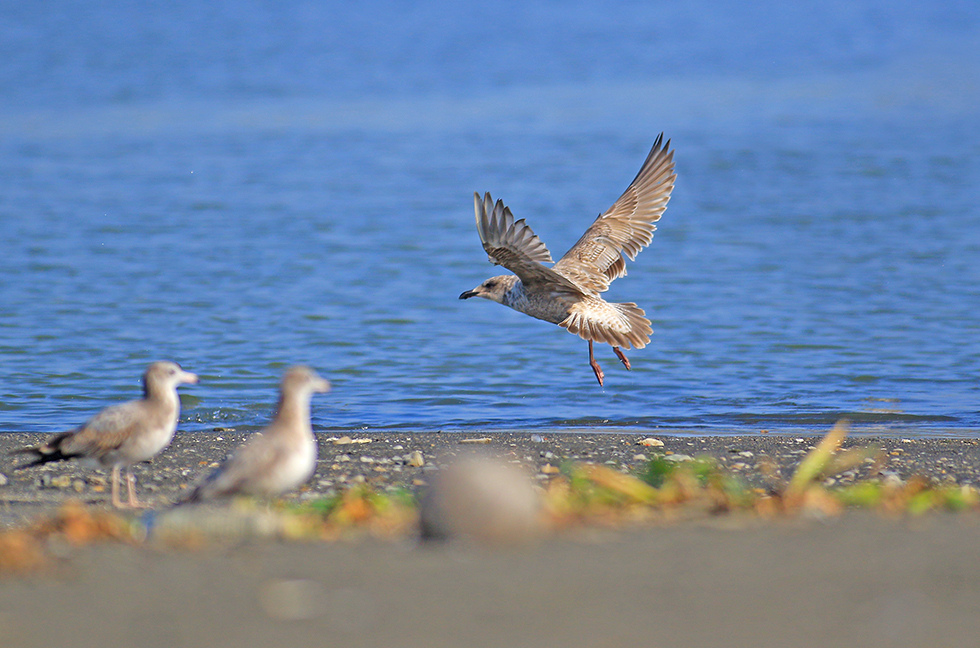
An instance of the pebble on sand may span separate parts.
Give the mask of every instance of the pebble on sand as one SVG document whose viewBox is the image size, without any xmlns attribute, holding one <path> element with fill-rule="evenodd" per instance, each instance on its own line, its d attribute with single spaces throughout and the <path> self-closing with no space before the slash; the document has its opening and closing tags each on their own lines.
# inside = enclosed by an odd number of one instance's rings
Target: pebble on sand
<svg viewBox="0 0 980 648">
<path fill-rule="evenodd" d="M 645 438 L 637 442 L 637 445 L 652 447 L 663 447 L 664 445 L 663 441 L 655 438 L 649 437 L 651 438 Z"/>
</svg>

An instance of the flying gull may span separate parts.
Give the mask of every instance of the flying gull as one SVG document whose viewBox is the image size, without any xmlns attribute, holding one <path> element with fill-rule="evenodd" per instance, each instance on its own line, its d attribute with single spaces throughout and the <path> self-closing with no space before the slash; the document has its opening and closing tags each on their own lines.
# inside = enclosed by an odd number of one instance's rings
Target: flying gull
<svg viewBox="0 0 980 648">
<path fill-rule="evenodd" d="M 626 276 L 626 259 L 632 260 L 652 239 L 657 222 L 666 209 L 675 181 L 673 153 L 660 134 L 634 180 L 618 200 L 589 227 L 575 245 L 553 267 L 542 265 L 553 261 L 545 245 L 522 219 L 515 221 L 510 209 L 499 199 L 495 204 L 488 192 L 482 199 L 474 193 L 477 228 L 484 248 L 491 262 L 503 266 L 516 274 L 491 277 L 475 288 L 462 293 L 459 298 L 481 297 L 499 303 L 536 318 L 556 324 L 588 341 L 590 364 L 601 387 L 605 375 L 594 357 L 593 342 L 609 343 L 628 371 L 631 365 L 621 348 L 642 348 L 649 342 L 652 327 L 643 310 L 634 303 L 609 303 L 600 296 L 615 278 Z"/>
<path fill-rule="evenodd" d="M 53 436 L 39 446 L 22 449 L 14 452 L 34 455 L 34 460 L 20 468 L 76 458 L 95 461 L 105 467 L 112 466 L 112 504 L 119 509 L 127 507 L 119 498 L 119 474 L 121 466 L 126 468 L 129 507 L 142 507 L 135 494 L 135 480 L 131 468 L 133 464 L 151 459 L 170 443 L 177 427 L 180 405 L 177 390 L 178 385 L 198 383 L 197 375 L 182 370 L 178 364 L 171 362 L 155 362 L 149 366 L 143 376 L 144 397 L 140 399 L 105 408 L 82 426 Z"/>
<path fill-rule="evenodd" d="M 324 393 L 330 390 L 330 383 L 307 367 L 297 366 L 289 369 L 281 380 L 279 402 L 275 416 L 268 427 L 256 434 L 192 491 L 181 503 L 195 502 L 237 494 L 274 497 L 296 488 L 308 480 L 313 474 L 317 457 L 317 448 L 310 420 L 310 401 L 313 393 Z"/>
</svg>

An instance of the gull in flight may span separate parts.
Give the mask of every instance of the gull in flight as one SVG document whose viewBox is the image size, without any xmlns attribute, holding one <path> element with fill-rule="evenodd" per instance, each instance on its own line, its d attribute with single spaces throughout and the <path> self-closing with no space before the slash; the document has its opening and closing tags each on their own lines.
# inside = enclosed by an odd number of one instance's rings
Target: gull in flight
<svg viewBox="0 0 980 648">
<path fill-rule="evenodd" d="M 82 426 L 53 436 L 39 446 L 20 449 L 17 453 L 35 455 L 32 462 L 19 467 L 24 468 L 52 462 L 78 458 L 97 462 L 103 466 L 112 466 L 112 504 L 118 508 L 127 508 L 119 498 L 119 469 L 125 465 L 129 507 L 142 507 L 135 494 L 135 478 L 131 469 L 133 464 L 149 460 L 169 445 L 177 427 L 180 405 L 176 387 L 181 384 L 194 384 L 198 382 L 197 375 L 182 370 L 178 364 L 171 362 L 155 362 L 149 366 L 143 376 L 144 396 L 140 399 L 105 408 Z"/>
<path fill-rule="evenodd" d="M 475 288 L 462 293 L 459 298 L 481 297 L 499 303 L 536 318 L 556 324 L 587 341 L 589 346 L 589 363 L 602 386 L 605 375 L 594 357 L 593 342 L 608 343 L 628 371 L 631 364 L 621 349 L 642 348 L 649 342 L 652 327 L 643 310 L 634 303 L 609 303 L 600 296 L 613 280 L 626 275 L 626 259 L 631 260 L 650 243 L 658 221 L 666 209 L 675 181 L 673 154 L 668 140 L 665 145 L 660 134 L 636 177 L 619 199 L 595 220 L 578 241 L 559 261 L 550 267 L 542 264 L 553 262 L 546 246 L 522 219 L 516 220 L 500 199 L 494 203 L 489 193 L 474 195 L 477 229 L 490 263 L 503 266 L 515 274 L 491 277 Z"/>
</svg>

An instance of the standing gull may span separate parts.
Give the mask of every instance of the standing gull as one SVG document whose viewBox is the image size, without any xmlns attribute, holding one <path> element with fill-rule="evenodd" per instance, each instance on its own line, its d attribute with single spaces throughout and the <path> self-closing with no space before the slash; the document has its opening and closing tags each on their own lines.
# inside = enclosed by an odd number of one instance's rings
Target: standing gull
<svg viewBox="0 0 980 648">
<path fill-rule="evenodd" d="M 516 274 L 491 277 L 475 288 L 462 293 L 459 298 L 481 297 L 499 303 L 536 318 L 556 324 L 588 341 L 590 364 L 601 387 L 605 375 L 594 357 L 593 342 L 609 343 L 628 371 L 631 366 L 621 348 L 643 348 L 649 342 L 652 329 L 644 311 L 634 303 L 609 303 L 600 296 L 615 278 L 626 276 L 626 259 L 632 260 L 652 239 L 657 222 L 666 209 L 675 181 L 673 152 L 660 134 L 634 180 L 618 200 L 589 227 L 575 245 L 551 268 L 542 264 L 552 262 L 550 251 L 522 219 L 515 221 L 510 209 L 499 199 L 494 203 L 488 192 L 482 199 L 474 193 L 477 228 L 484 248 L 491 262 L 503 266 Z"/>
<path fill-rule="evenodd" d="M 127 507 L 119 498 L 119 469 L 125 465 L 128 493 L 128 507 L 142 507 L 135 494 L 135 479 L 131 469 L 132 465 L 150 459 L 169 445 L 176 430 L 180 407 L 177 388 L 181 384 L 195 384 L 198 380 L 197 375 L 182 370 L 178 364 L 171 362 L 155 362 L 149 366 L 143 376 L 144 396 L 140 399 L 105 408 L 81 427 L 55 435 L 39 446 L 21 449 L 15 452 L 34 455 L 34 461 L 19 468 L 75 458 L 93 460 L 106 467 L 112 465 L 112 504 L 119 509 Z"/>
<path fill-rule="evenodd" d="M 327 393 L 331 385 L 308 367 L 297 366 L 289 369 L 281 380 L 279 402 L 275 416 L 269 426 L 255 435 L 235 452 L 225 463 L 214 471 L 185 498 L 182 503 L 197 502 L 208 499 L 239 494 L 274 497 L 296 488 L 308 480 L 313 474 L 317 457 L 317 448 L 310 420 L 310 401 L 313 393 Z"/>
</svg>

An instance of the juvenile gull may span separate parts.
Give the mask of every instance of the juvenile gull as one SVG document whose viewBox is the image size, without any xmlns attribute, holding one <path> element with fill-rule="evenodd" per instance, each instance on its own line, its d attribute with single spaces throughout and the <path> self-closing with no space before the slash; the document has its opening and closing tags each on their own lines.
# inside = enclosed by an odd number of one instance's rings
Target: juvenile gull
<svg viewBox="0 0 980 648">
<path fill-rule="evenodd" d="M 634 303 L 609 303 L 600 296 L 615 278 L 626 276 L 626 259 L 632 260 L 652 239 L 657 222 L 666 209 L 675 181 L 673 153 L 660 133 L 637 176 L 618 200 L 590 226 L 574 246 L 551 268 L 542 264 L 552 262 L 550 251 L 522 219 L 515 221 L 510 209 L 499 199 L 494 203 L 488 192 L 482 199 L 474 193 L 477 228 L 484 248 L 491 262 L 503 266 L 516 274 L 491 277 L 475 288 L 462 293 L 459 298 L 481 297 L 499 303 L 536 318 L 556 324 L 588 341 L 590 364 L 601 387 L 605 375 L 594 357 L 593 342 L 609 343 L 628 371 L 630 363 L 621 349 L 642 348 L 649 342 L 652 329 L 644 311 Z"/>
<path fill-rule="evenodd" d="M 143 376 L 144 396 L 140 399 L 105 408 L 82 426 L 53 436 L 41 445 L 15 451 L 19 453 L 35 455 L 32 462 L 19 467 L 23 468 L 74 458 L 93 460 L 104 466 L 112 466 L 112 504 L 119 509 L 127 507 L 119 499 L 119 469 L 125 465 L 128 493 L 128 507 L 142 507 L 135 494 L 135 479 L 130 468 L 134 464 L 148 460 L 164 449 L 171 441 L 177 426 L 180 404 L 176 389 L 178 385 L 198 383 L 197 375 L 182 370 L 178 364 L 171 362 L 155 362 L 149 366 Z"/>
<path fill-rule="evenodd" d="M 331 385 L 308 367 L 297 366 L 289 369 L 281 380 L 279 401 L 276 413 L 270 425 L 247 441 L 221 466 L 214 471 L 185 498 L 182 503 L 197 502 L 208 499 L 239 494 L 274 497 L 296 488 L 308 480 L 313 474 L 317 457 L 317 450 L 310 419 L 310 401 L 313 393 L 327 393 Z"/>
</svg>

